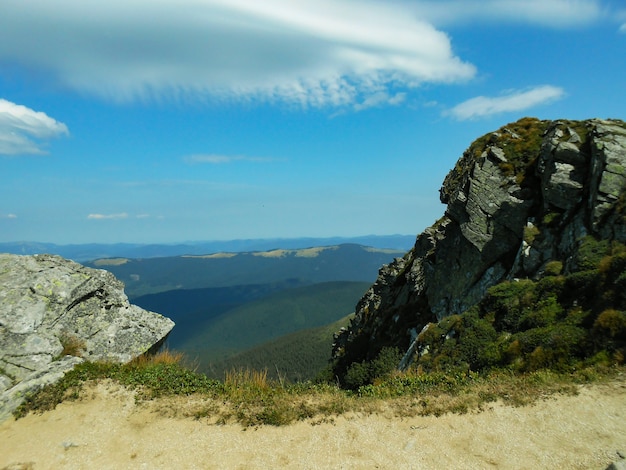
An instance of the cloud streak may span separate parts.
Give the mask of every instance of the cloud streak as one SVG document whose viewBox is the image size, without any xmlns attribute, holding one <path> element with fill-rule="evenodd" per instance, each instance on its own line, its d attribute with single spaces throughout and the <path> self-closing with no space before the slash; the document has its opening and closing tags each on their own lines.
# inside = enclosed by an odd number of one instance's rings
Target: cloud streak
<svg viewBox="0 0 626 470">
<path fill-rule="evenodd" d="M 50 139 L 69 134 L 67 126 L 42 112 L 35 111 L 27 107 L 0 98 L 0 155 L 38 155 L 47 153 L 43 148 L 44 143 Z"/>
<path fill-rule="evenodd" d="M 184 158 L 185 162 L 192 164 L 226 164 L 241 161 L 264 163 L 277 161 L 278 159 L 258 157 L 252 157 L 237 155 L 233 156 L 217 154 L 194 154 Z"/>
<path fill-rule="evenodd" d="M 437 0 L 413 2 L 413 10 L 422 18 L 439 26 L 443 26 L 458 23 L 474 23 L 499 22 L 532 24 L 553 28 L 569 28 L 585 26 L 598 21 L 608 15 L 607 9 L 597 0 Z"/>
<path fill-rule="evenodd" d="M 87 219 L 94 220 L 107 220 L 126 219 L 129 217 L 127 213 L 123 213 L 107 214 L 92 213 L 87 216 Z"/>
<path fill-rule="evenodd" d="M 415 16 L 404 2 L 390 3 L 379 0 L 263 0 L 182 0 L 178 2 L 146 0 L 112 0 L 105 3 L 74 0 L 30 0 L 4 5 L 0 25 L 0 60 L 22 64 L 55 77 L 63 86 L 119 101 L 200 95 L 213 99 L 235 99 L 285 102 L 305 107 L 342 106 L 367 101 L 368 97 L 384 91 L 393 96 L 392 87 L 410 88 L 425 83 L 451 83 L 467 80 L 475 75 L 475 67 L 454 55 L 447 35 Z"/>
<path fill-rule="evenodd" d="M 473 98 L 459 104 L 446 113 L 459 120 L 465 120 L 486 117 L 500 113 L 522 111 L 540 105 L 549 103 L 562 98 L 565 94 L 564 89 L 548 85 L 543 85 L 527 90 L 513 90 L 501 96 L 495 97 L 489 97 L 481 96 Z"/>
</svg>

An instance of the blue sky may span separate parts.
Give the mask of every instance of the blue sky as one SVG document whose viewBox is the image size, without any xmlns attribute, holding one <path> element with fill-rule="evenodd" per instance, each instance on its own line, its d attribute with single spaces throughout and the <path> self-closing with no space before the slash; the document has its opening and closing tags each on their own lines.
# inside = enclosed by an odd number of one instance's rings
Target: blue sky
<svg viewBox="0 0 626 470">
<path fill-rule="evenodd" d="M 417 234 L 443 214 L 437 192 L 446 174 L 474 138 L 527 115 L 545 119 L 626 118 L 626 2 L 596 0 L 176 0 L 2 0 L 0 19 L 0 241 L 36 241 L 61 243 L 118 242 L 152 243 L 249 238 L 351 236 L 374 234 Z"/>
</svg>

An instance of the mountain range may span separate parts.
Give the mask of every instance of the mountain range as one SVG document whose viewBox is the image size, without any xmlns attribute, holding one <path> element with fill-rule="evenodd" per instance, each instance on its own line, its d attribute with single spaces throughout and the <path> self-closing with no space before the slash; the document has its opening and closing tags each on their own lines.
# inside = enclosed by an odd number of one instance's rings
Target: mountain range
<svg viewBox="0 0 626 470">
<path fill-rule="evenodd" d="M 301 249 L 311 247 L 344 244 L 357 244 L 376 248 L 406 251 L 412 246 L 415 240 L 415 235 L 367 235 L 365 236 L 316 238 L 312 237 L 292 238 L 244 239 L 214 241 L 194 241 L 177 243 L 163 244 L 122 243 L 104 244 L 94 243 L 84 244 L 59 244 L 40 242 L 24 241 L 6 242 L 0 243 L 0 253 L 5 253 L 26 255 L 37 254 L 55 254 L 79 262 L 83 262 L 103 258 L 121 257 L 128 258 L 143 258 L 166 257 L 184 255 L 201 255 L 222 252 L 242 252 L 265 251 L 276 249 Z"/>
</svg>

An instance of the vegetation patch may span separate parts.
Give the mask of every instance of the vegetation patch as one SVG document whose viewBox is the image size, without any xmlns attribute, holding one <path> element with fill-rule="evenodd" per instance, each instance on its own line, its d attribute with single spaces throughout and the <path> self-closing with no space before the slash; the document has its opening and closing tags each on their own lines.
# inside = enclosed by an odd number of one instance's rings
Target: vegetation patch
<svg viewBox="0 0 626 470">
<path fill-rule="evenodd" d="M 135 391 L 137 402 L 150 403 L 156 399 L 155 406 L 167 415 L 203 419 L 212 424 L 238 423 L 245 427 L 254 427 L 264 425 L 280 426 L 307 419 L 312 425 L 333 421 L 336 416 L 348 413 L 368 413 L 391 412 L 396 416 L 433 415 L 437 416 L 447 413 L 463 413 L 480 409 L 487 403 L 498 400 L 513 406 L 528 404 L 545 396 L 557 393 L 575 394 L 579 384 L 610 380 L 624 381 L 624 368 L 595 365 L 567 373 L 544 370 L 521 374 L 506 370 L 494 370 L 485 374 L 411 371 L 407 373 L 391 372 L 371 384 L 358 387 L 355 391 L 343 389 L 333 383 L 312 381 L 290 384 L 270 380 L 265 371 L 235 370 L 228 373 L 223 381 L 212 380 L 185 367 L 182 355 L 166 351 L 150 357 L 143 357 L 126 365 L 84 362 L 66 374 L 60 382 L 47 386 L 27 398 L 26 402 L 14 413 L 17 419 L 31 412 L 40 413 L 53 409 L 62 401 L 78 399 L 85 385 L 110 380 Z"/>
<path fill-rule="evenodd" d="M 626 247 L 618 242 L 597 241 L 590 236 L 582 241 L 577 260 L 578 270 L 563 274 L 563 262 L 555 261 L 546 264 L 543 278 L 538 280 L 525 279 L 503 282 L 491 288 L 480 303 L 463 314 L 448 317 L 436 324 L 431 324 L 418 338 L 419 355 L 414 368 L 429 372 L 482 372 L 497 369 L 525 372 L 547 369 L 566 373 L 592 364 L 623 364 L 626 353 Z"/>
<path fill-rule="evenodd" d="M 441 190 L 442 202 L 447 203 L 450 196 L 455 193 L 466 181 L 469 173 L 477 161 L 481 160 L 490 147 L 497 147 L 502 149 L 506 160 L 499 163 L 500 170 L 504 176 L 513 177 L 518 185 L 523 186 L 531 181 L 534 176 L 535 167 L 540 151 L 543 137 L 551 121 L 543 121 L 535 118 L 527 117 L 502 127 L 498 131 L 487 134 L 475 140 L 465 152 L 445 179 Z"/>
<path fill-rule="evenodd" d="M 86 346 L 85 341 L 70 333 L 62 333 L 59 338 L 63 349 L 59 355 L 59 357 L 70 356 L 81 357 L 84 353 Z"/>
</svg>

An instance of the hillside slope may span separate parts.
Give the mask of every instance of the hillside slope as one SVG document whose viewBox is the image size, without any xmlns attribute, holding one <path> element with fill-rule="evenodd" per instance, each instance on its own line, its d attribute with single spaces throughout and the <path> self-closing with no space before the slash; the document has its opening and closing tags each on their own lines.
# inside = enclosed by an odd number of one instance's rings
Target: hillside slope
<svg viewBox="0 0 626 470">
<path fill-rule="evenodd" d="M 334 333 L 339 329 L 348 325 L 351 314 L 331 324 L 309 329 L 300 330 L 269 341 L 237 354 L 213 365 L 206 373 L 211 377 L 223 380 L 225 371 L 240 370 L 251 370 L 262 371 L 267 370 L 267 377 L 274 381 L 300 382 L 311 380 L 321 376 L 321 372 L 328 367 L 329 359 Z"/>
<path fill-rule="evenodd" d="M 296 281 L 301 285 L 335 281 L 354 281 L 373 282 L 381 265 L 404 253 L 403 251 L 373 248 L 354 244 L 343 244 L 333 246 L 315 247 L 304 249 L 276 249 L 269 251 L 230 253 L 216 253 L 208 255 L 196 255 L 143 259 L 117 258 L 96 260 L 85 265 L 108 270 L 125 283 L 127 295 L 133 300 L 137 297 L 177 289 L 194 289 L 279 283 L 289 280 Z"/>
<path fill-rule="evenodd" d="M 625 263 L 626 221 L 626 124 L 620 120 L 548 121 L 526 118 L 484 136 L 473 142 L 446 178 L 439 193 L 447 208 L 443 217 L 419 236 L 413 249 L 381 270 L 378 279 L 359 302 L 352 324 L 340 333 L 334 345 L 335 374 L 344 378 L 352 365 L 375 358 L 384 347 L 395 347 L 406 353 L 402 365 L 418 360 L 436 369 L 455 356 L 470 369 L 485 364 L 517 364 L 529 368 L 534 353 L 539 365 L 549 365 L 573 355 L 585 357 L 604 350 L 618 362 L 624 358 L 626 339 Z M 488 346 L 491 358 L 475 359 Z M 500 283 L 500 291 L 489 290 Z M 436 355 L 444 349 L 450 354 Z"/>
<path fill-rule="evenodd" d="M 175 349 L 183 352 L 189 357 L 197 362 L 199 371 L 211 371 L 211 365 L 233 355 L 270 340 L 301 330 L 322 326 L 336 321 L 352 312 L 357 301 L 370 284 L 360 282 L 330 282 L 289 289 L 244 304 L 226 312 L 216 318 L 198 318 L 193 323 L 194 332 L 171 345 Z M 223 377 L 222 373 L 218 370 L 217 375 Z M 265 364 L 269 369 L 273 364 Z"/>
</svg>

